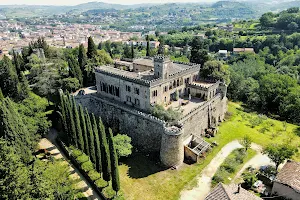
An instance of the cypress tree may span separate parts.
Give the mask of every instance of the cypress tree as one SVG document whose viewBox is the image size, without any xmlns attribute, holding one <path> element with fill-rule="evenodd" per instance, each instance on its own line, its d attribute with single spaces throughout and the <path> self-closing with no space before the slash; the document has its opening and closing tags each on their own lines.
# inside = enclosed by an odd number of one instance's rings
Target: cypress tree
<svg viewBox="0 0 300 200">
<path fill-rule="evenodd" d="M 91 160 L 94 164 L 96 163 L 95 146 L 93 130 L 92 124 L 90 118 L 90 116 L 87 110 L 88 109 L 85 109 L 86 113 L 86 120 L 87 128 L 88 138 L 89 154 Z"/>
<path fill-rule="evenodd" d="M 66 114 L 65 103 L 64 98 L 64 94 L 62 93 L 59 94 L 60 100 L 60 109 L 59 109 L 61 114 L 62 126 L 63 132 L 67 134 L 68 128 L 67 129 Z"/>
<path fill-rule="evenodd" d="M 80 120 L 78 112 L 78 107 L 77 109 L 76 103 L 74 97 L 72 97 L 73 105 L 73 113 L 75 120 L 75 125 L 77 134 L 78 142 L 78 148 L 83 151 L 84 149 L 84 142 L 82 133 L 82 129 L 80 124 Z"/>
<path fill-rule="evenodd" d="M 69 72 L 70 76 L 74 78 L 77 78 L 82 86 L 83 83 L 83 77 L 81 69 L 80 69 L 78 61 L 75 59 L 73 55 L 71 55 L 68 60 Z"/>
<path fill-rule="evenodd" d="M 0 86 L 4 95 L 6 96 L 13 97 L 18 97 L 18 83 L 19 83 L 17 74 L 14 66 L 9 58 L 5 55 L 0 63 Z"/>
<path fill-rule="evenodd" d="M 109 133 L 108 137 L 109 145 L 110 154 L 111 162 L 111 168 L 112 184 L 112 188 L 117 194 L 120 189 L 120 182 L 118 166 L 118 157 L 116 151 L 116 149 L 114 145 L 113 138 L 113 134 L 111 129 L 109 127 Z"/>
<path fill-rule="evenodd" d="M 126 43 L 125 45 L 124 50 L 124 57 L 126 58 L 130 58 L 131 57 L 129 47 Z"/>
<path fill-rule="evenodd" d="M 131 47 L 131 57 L 133 60 L 135 56 L 134 53 L 134 47 L 132 42 Z"/>
<path fill-rule="evenodd" d="M 98 49 L 101 50 L 103 49 L 103 43 L 101 41 L 98 45 Z"/>
<path fill-rule="evenodd" d="M 99 130 L 101 135 L 100 140 L 101 153 L 102 163 L 103 179 L 106 181 L 110 181 L 111 179 L 111 171 L 110 158 L 109 149 L 106 136 L 105 129 L 105 128 L 101 119 L 99 121 Z"/>
<path fill-rule="evenodd" d="M 82 73 L 84 73 L 86 64 L 87 64 L 87 58 L 86 51 L 83 44 L 80 44 L 79 48 L 78 61 L 79 65 L 81 69 Z"/>
<path fill-rule="evenodd" d="M 78 148 L 78 141 L 76 133 L 76 129 L 74 120 L 74 116 L 72 111 L 73 105 L 71 98 L 71 97 L 69 94 L 66 99 L 66 106 L 68 113 L 68 117 L 69 117 L 67 122 L 69 125 L 69 133 L 71 137 L 71 144 Z"/>
<path fill-rule="evenodd" d="M 15 66 L 16 71 L 18 76 L 20 76 L 21 69 L 21 65 L 18 55 L 17 57 L 17 53 L 13 50 L 13 63 Z"/>
<path fill-rule="evenodd" d="M 95 117 L 93 113 L 92 115 L 92 119 L 95 141 L 95 146 L 96 162 L 96 172 L 97 170 L 100 174 L 102 171 L 101 154 L 100 144 L 99 135 L 98 125 Z"/>
<path fill-rule="evenodd" d="M 88 40 L 88 44 L 87 57 L 90 59 L 96 57 L 97 53 L 96 45 L 95 44 L 91 36 L 90 38 L 89 36 Z"/>
<path fill-rule="evenodd" d="M 3 94 L 1 88 L 0 89 L 0 101 L 4 99 L 4 95 Z"/>
<path fill-rule="evenodd" d="M 147 43 L 146 56 L 150 56 L 150 46 L 149 37 L 147 34 L 146 39 Z"/>
<path fill-rule="evenodd" d="M 79 113 L 81 125 L 82 130 L 83 134 L 84 148 L 83 150 L 85 154 L 89 155 L 88 137 L 88 134 L 86 124 L 86 120 L 82 106 L 83 105 L 79 105 Z"/>
</svg>

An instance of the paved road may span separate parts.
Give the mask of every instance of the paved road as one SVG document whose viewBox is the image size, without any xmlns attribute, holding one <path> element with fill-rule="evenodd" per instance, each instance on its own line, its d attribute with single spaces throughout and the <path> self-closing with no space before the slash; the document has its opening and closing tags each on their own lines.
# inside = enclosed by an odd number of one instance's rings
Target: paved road
<svg viewBox="0 0 300 200">
<path fill-rule="evenodd" d="M 80 181 L 77 186 L 79 186 L 78 187 L 88 199 L 93 200 L 101 200 L 101 198 L 98 194 L 94 192 L 92 188 L 88 182 L 76 168 L 70 163 L 68 163 L 70 167 L 71 176 L 75 178 L 73 179 L 80 179 Z M 48 149 L 51 154 L 57 159 L 61 158 L 65 158 L 66 161 L 67 159 L 67 158 L 63 153 L 63 152 L 59 150 L 58 146 L 55 141 L 55 139 L 57 135 L 57 133 L 55 129 L 51 129 L 49 132 L 49 135 L 48 133 L 47 138 L 43 138 L 39 143 L 40 150 L 41 149 Z"/>
<path fill-rule="evenodd" d="M 224 146 L 221 150 L 212 160 L 203 170 L 201 174 L 197 179 L 198 179 L 198 183 L 197 187 L 196 187 L 191 190 L 183 191 L 180 198 L 182 200 L 203 200 L 207 195 L 210 191 L 211 187 L 211 182 L 212 178 L 218 169 L 219 167 L 224 161 L 229 154 L 234 150 L 240 148 L 242 148 L 242 146 L 237 140 L 232 142 L 231 142 Z"/>
</svg>

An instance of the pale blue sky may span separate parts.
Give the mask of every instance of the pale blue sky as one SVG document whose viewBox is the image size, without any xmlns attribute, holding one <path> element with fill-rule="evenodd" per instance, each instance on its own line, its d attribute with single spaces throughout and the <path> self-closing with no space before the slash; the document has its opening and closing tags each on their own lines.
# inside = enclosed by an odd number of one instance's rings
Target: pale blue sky
<svg viewBox="0 0 300 200">
<path fill-rule="evenodd" d="M 16 4 L 41 5 L 75 5 L 89 2 L 94 1 L 96 0 L 0 0 L 0 5 L 12 5 Z M 99 1 L 108 3 L 127 4 L 131 4 L 150 3 L 161 3 L 180 2 L 214 2 L 217 0 L 191 0 L 185 1 L 187 0 L 124 0 L 99 0 Z"/>
</svg>

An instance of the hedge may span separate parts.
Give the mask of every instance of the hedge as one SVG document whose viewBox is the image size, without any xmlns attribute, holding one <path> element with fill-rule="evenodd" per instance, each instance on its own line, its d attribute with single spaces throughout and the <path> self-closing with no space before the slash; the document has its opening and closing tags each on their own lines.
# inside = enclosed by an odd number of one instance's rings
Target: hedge
<svg viewBox="0 0 300 200">
<path fill-rule="evenodd" d="M 103 188 L 107 186 L 108 184 L 106 181 L 101 178 L 96 181 L 95 182 L 96 186 L 99 188 Z"/>
<path fill-rule="evenodd" d="M 81 164 L 81 168 L 86 172 L 88 172 L 94 169 L 93 163 L 90 161 L 86 161 L 88 162 L 85 162 Z"/>
<path fill-rule="evenodd" d="M 80 164 L 84 163 L 88 161 L 89 161 L 89 157 L 86 155 L 84 154 L 76 158 L 76 161 Z"/>
<path fill-rule="evenodd" d="M 89 171 L 88 175 L 93 182 L 97 181 L 96 180 L 100 179 L 101 176 L 100 173 L 96 172 L 98 171 L 92 170 L 90 171 Z"/>
</svg>

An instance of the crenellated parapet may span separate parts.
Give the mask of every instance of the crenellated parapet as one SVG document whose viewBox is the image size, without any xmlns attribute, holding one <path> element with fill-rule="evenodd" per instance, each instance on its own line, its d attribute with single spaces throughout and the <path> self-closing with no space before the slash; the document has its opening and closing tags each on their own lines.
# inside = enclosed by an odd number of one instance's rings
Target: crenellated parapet
<svg viewBox="0 0 300 200">
<path fill-rule="evenodd" d="M 111 72 L 112 71 L 102 70 L 102 69 L 98 67 L 99 68 L 95 68 L 95 72 L 98 73 L 99 73 L 111 76 L 117 78 L 128 81 L 142 85 L 146 86 L 150 86 L 151 81 L 138 78 L 130 77 L 117 73 Z M 114 70 L 118 70 L 120 69 L 116 69 Z"/>
<path fill-rule="evenodd" d="M 165 62 L 170 62 L 171 61 L 169 56 L 161 55 L 157 55 L 155 56 L 154 57 L 154 62 L 164 63 Z"/>
</svg>

